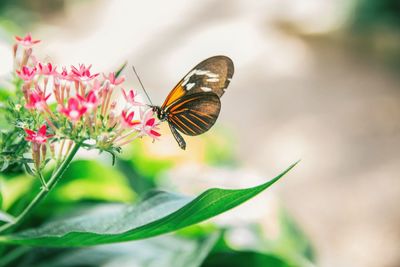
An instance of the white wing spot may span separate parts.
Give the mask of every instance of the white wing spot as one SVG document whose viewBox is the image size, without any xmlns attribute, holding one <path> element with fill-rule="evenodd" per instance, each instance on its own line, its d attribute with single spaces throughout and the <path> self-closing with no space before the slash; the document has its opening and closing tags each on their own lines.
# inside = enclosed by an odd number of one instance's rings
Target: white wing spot
<svg viewBox="0 0 400 267">
<path fill-rule="evenodd" d="M 203 70 L 197 69 L 194 74 L 199 75 L 203 75 L 207 76 L 211 78 L 217 78 L 220 76 L 217 74 L 213 73 L 208 70 Z"/>
<path fill-rule="evenodd" d="M 208 92 L 212 91 L 212 89 L 208 87 L 201 87 L 201 88 L 204 92 Z"/>
<path fill-rule="evenodd" d="M 189 82 L 193 75 L 203 76 L 204 75 L 208 77 L 207 81 L 210 82 L 217 82 L 219 81 L 218 77 L 220 76 L 207 70 L 196 69 L 194 70 L 193 70 L 186 75 L 182 83 L 182 86 L 186 87 L 187 90 L 190 90 L 192 87 L 189 88 L 185 85 L 188 85 L 189 87 L 188 81 Z"/>
<path fill-rule="evenodd" d="M 195 85 L 195 83 L 187 83 L 185 87 L 187 91 L 188 91 L 194 87 Z"/>
<path fill-rule="evenodd" d="M 197 75 L 206 75 L 206 73 L 210 72 L 206 70 L 196 69 L 195 71 L 194 69 L 194 74 Z"/>
<path fill-rule="evenodd" d="M 189 81 L 192 76 L 196 74 L 196 72 L 195 74 L 196 70 L 192 70 L 191 72 L 187 74 L 182 83 L 182 86 L 185 86 Z"/>
<path fill-rule="evenodd" d="M 210 82 L 219 82 L 219 78 L 209 78 L 205 81 Z"/>
<path fill-rule="evenodd" d="M 211 78 L 217 78 L 220 76 L 218 74 L 210 72 L 209 70 L 208 73 L 204 74 L 207 76 Z"/>
</svg>

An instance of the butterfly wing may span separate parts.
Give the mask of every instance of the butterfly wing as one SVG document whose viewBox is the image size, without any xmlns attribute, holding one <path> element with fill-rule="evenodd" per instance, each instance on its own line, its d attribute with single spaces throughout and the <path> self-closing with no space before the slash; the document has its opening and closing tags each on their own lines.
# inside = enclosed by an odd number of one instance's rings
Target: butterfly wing
<svg viewBox="0 0 400 267">
<path fill-rule="evenodd" d="M 195 136 L 203 133 L 209 130 L 213 126 L 219 115 L 221 105 L 219 97 L 214 92 L 202 92 L 184 96 L 175 102 L 167 108 L 167 119 L 170 124 L 178 130 L 186 135 Z M 176 139 L 175 133 L 174 135 Z"/>
<path fill-rule="evenodd" d="M 212 92 L 221 98 L 229 84 L 234 72 L 234 68 L 232 60 L 225 56 L 213 56 L 201 62 L 192 69 L 173 89 L 169 94 L 161 107 L 163 109 L 164 109 L 171 105 L 176 101 L 186 95 L 188 95 L 206 92 Z"/>
</svg>

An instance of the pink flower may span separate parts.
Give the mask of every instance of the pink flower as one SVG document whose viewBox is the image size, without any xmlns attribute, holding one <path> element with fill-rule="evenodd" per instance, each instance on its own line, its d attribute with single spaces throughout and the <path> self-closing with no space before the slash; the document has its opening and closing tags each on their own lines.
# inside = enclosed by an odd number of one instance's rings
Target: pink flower
<svg viewBox="0 0 400 267">
<path fill-rule="evenodd" d="M 92 90 L 95 92 L 100 92 L 101 90 L 100 91 L 101 87 L 101 83 L 96 79 L 95 79 L 92 84 Z"/>
<path fill-rule="evenodd" d="M 36 69 L 35 67 L 31 68 L 27 66 L 23 66 L 21 70 L 16 70 L 17 75 L 26 82 L 27 82 L 31 81 L 34 77 L 36 73 Z"/>
<path fill-rule="evenodd" d="M 36 44 L 40 42 L 40 40 L 33 40 L 30 33 L 28 33 L 25 37 L 21 37 L 15 36 L 17 43 L 28 48 L 31 47 Z"/>
<path fill-rule="evenodd" d="M 81 103 L 83 107 L 86 107 L 88 111 L 91 111 L 95 109 L 98 105 L 99 100 L 98 99 L 96 95 L 93 90 L 91 90 L 86 97 L 86 98 L 82 96 L 78 95 L 77 96 Z"/>
<path fill-rule="evenodd" d="M 141 122 L 137 120 L 133 120 L 134 116 L 134 112 L 133 111 L 128 114 L 127 110 L 123 110 L 121 115 L 122 121 L 122 125 L 127 128 L 133 127 L 139 125 L 140 123 Z"/>
<path fill-rule="evenodd" d="M 87 111 L 87 107 L 82 106 L 76 98 L 71 97 L 68 101 L 68 108 L 62 107 L 60 111 L 62 113 L 74 122 L 78 121 L 86 112 Z"/>
<path fill-rule="evenodd" d="M 90 73 L 90 69 L 92 65 L 90 65 L 87 67 L 86 68 L 84 64 L 79 64 L 79 71 L 76 67 L 72 66 L 71 67 L 72 76 L 75 80 L 80 81 L 89 81 L 93 79 L 99 75 L 98 73 L 96 74 L 92 74 Z"/>
<path fill-rule="evenodd" d="M 153 116 L 153 112 L 152 109 L 148 109 L 144 114 L 143 119 L 142 117 L 141 130 L 142 134 L 148 135 L 150 137 L 154 139 L 158 139 L 161 135 L 158 131 L 158 124 Z"/>
<path fill-rule="evenodd" d="M 122 76 L 118 78 L 116 77 L 114 72 L 110 72 L 108 76 L 107 78 L 107 76 L 103 74 L 105 80 L 108 80 L 110 84 L 116 86 L 124 82 L 126 77 Z"/>
<path fill-rule="evenodd" d="M 55 135 L 46 135 L 47 130 L 46 125 L 43 124 L 40 129 L 36 132 L 33 131 L 29 129 L 24 129 L 28 136 L 26 138 L 27 141 L 38 144 L 45 144 L 47 141 L 47 139 L 52 137 Z"/>
<path fill-rule="evenodd" d="M 46 96 L 39 90 L 41 89 L 36 88 L 36 91 L 33 91 L 29 93 L 29 99 L 25 106 L 28 109 L 36 109 L 40 111 L 44 111 L 47 105 L 47 103 L 46 102 L 50 96 L 50 94 Z"/>
<path fill-rule="evenodd" d="M 58 73 L 57 77 L 62 80 L 66 80 L 66 81 L 74 79 L 71 76 L 70 72 L 69 74 L 68 72 L 66 68 L 67 67 L 63 67 L 61 72 L 59 73 Z"/>
<path fill-rule="evenodd" d="M 144 104 L 140 102 L 136 101 L 135 102 L 135 97 L 136 97 L 139 95 L 133 91 L 135 90 L 130 90 L 127 94 L 123 88 L 122 91 L 124 97 L 127 102 L 133 106 L 143 106 Z"/>
<path fill-rule="evenodd" d="M 56 69 L 56 67 L 53 67 L 53 65 L 51 63 L 43 64 L 39 62 L 37 65 L 38 74 L 45 75 L 50 75 L 57 74 Z"/>
</svg>

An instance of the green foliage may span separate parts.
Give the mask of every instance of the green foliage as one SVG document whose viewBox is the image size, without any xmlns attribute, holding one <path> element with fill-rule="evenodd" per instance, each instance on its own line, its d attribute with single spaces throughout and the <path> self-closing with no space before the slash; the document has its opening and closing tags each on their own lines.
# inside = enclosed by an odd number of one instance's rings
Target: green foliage
<svg viewBox="0 0 400 267">
<path fill-rule="evenodd" d="M 368 31 L 375 28 L 380 27 L 392 28 L 393 30 L 398 31 L 400 24 L 400 6 L 399 1 L 395 0 L 359 0 L 356 6 L 355 13 L 353 20 L 353 24 L 356 29 L 362 31 Z"/>
<path fill-rule="evenodd" d="M 14 220 L 14 218 L 9 214 L 5 212 L 0 210 L 0 222 L 13 222 Z"/>
<path fill-rule="evenodd" d="M 2 103 L 6 103 L 13 95 L 13 93 L 9 90 L 5 88 L 1 87 L 0 88 L 0 102 Z"/>
<path fill-rule="evenodd" d="M 26 197 L 30 196 L 30 193 L 33 194 L 37 193 L 36 190 L 32 190 L 34 183 L 34 178 L 25 174 L 13 175 L 7 174 L 9 175 L 0 175 L 0 183 L 2 184 L 3 202 L 3 206 L 2 204 L 3 209 L 11 213 L 13 213 L 12 209 L 15 209 L 18 203 L 24 202 L 23 205 L 24 207 L 26 204 Z M 15 212 L 19 212 L 18 208 Z"/>
<path fill-rule="evenodd" d="M 28 168 L 28 164 L 32 161 L 24 157 L 24 153 L 28 151 L 30 147 L 24 138 L 25 134 L 23 128 L 26 128 L 30 125 L 35 124 L 35 121 L 28 115 L 28 111 L 22 107 L 22 106 L 16 99 L 14 94 L 10 91 L 0 87 L 0 123 L 1 127 L 0 136 L 0 172 L 9 173 L 19 173 L 23 171 L 23 168 Z M 17 80 L 15 85 L 16 87 L 18 82 Z"/>
<path fill-rule="evenodd" d="M 79 249 L 63 251 L 61 254 L 59 250 L 37 250 L 27 255 L 27 259 L 20 262 L 17 266 L 56 267 L 91 266 L 129 266 L 166 267 L 199 267 L 213 247 L 218 237 L 218 234 L 211 235 L 193 239 L 188 239 L 175 236 L 166 236 L 148 239 L 134 242 L 130 242 Z M 36 254 L 36 257 L 32 257 L 32 254 Z"/>
<path fill-rule="evenodd" d="M 82 160 L 78 160 L 71 163 L 71 164 L 64 174 L 64 179 L 60 183 L 58 187 L 54 189 L 54 193 L 52 195 L 58 202 L 63 201 L 96 200 L 126 202 L 132 202 L 135 198 L 135 194 L 129 186 L 128 182 L 125 176 L 116 169 L 109 165 L 102 164 L 96 161 Z"/>
<path fill-rule="evenodd" d="M 96 207 L 96 213 L 88 212 L 83 215 L 50 223 L 42 227 L 13 234 L 0 236 L 0 243 L 55 247 L 78 246 L 86 246 L 118 242 L 142 239 L 174 231 L 200 222 L 222 213 L 239 205 L 263 191 L 277 181 L 296 165 L 294 164 L 273 179 L 265 183 L 255 187 L 234 190 L 218 189 L 209 189 L 194 199 L 163 192 L 156 192 L 146 197 L 142 202 L 137 205 L 104 204 Z"/>
<path fill-rule="evenodd" d="M 158 173 L 169 169 L 173 166 L 173 162 L 170 159 L 150 157 L 147 152 L 145 146 L 141 143 L 137 142 L 131 144 L 131 151 L 124 152 L 122 158 L 129 162 L 130 162 L 131 166 L 135 168 L 138 174 L 149 179 L 155 179 Z"/>
<path fill-rule="evenodd" d="M 1 189 L 1 185 L 0 188 L 0 226 L 2 222 L 13 222 L 14 220 L 13 216 L 12 216 L 4 211 L 2 210 L 3 202 L 3 198 Z"/>
<path fill-rule="evenodd" d="M 32 160 L 25 158 L 23 154 L 27 152 L 28 148 L 29 148 L 24 138 L 19 129 L 13 128 L 12 130 L 4 131 L 0 132 L 0 172 L 21 172 L 22 168 L 27 166 L 27 162 L 28 164 Z"/>
<path fill-rule="evenodd" d="M 284 260 L 275 255 L 271 254 L 265 254 L 253 251 L 231 251 L 229 252 L 224 252 L 216 253 L 207 258 L 202 266 L 205 267 L 253 267 L 295 267 L 295 265 L 290 265 Z"/>
<path fill-rule="evenodd" d="M 128 181 L 130 185 L 136 193 L 140 194 L 144 194 L 149 191 L 157 187 L 154 177 L 150 176 L 149 177 L 142 174 L 138 168 L 136 168 L 136 164 L 129 160 L 119 159 L 116 164 L 117 169 L 122 173 L 123 173 L 128 180 Z"/>
</svg>

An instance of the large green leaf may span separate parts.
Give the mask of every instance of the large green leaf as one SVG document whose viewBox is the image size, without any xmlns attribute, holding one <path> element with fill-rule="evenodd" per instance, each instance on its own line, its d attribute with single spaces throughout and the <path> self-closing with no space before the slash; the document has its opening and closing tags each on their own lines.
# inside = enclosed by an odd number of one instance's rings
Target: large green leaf
<svg viewBox="0 0 400 267">
<path fill-rule="evenodd" d="M 273 179 L 261 185 L 244 189 L 231 190 L 214 188 L 206 191 L 195 198 L 184 197 L 164 192 L 158 192 L 148 197 L 135 206 L 119 204 L 105 204 L 100 206 L 96 212 L 50 223 L 41 227 L 9 235 L 0 236 L 0 243 L 53 247 L 82 246 L 86 246 L 142 239 L 174 231 L 200 222 L 222 213 L 239 205 L 263 191 L 277 181 L 295 165 L 295 164 Z"/>
<path fill-rule="evenodd" d="M 53 267 L 102 266 L 113 267 L 135 266 L 158 267 L 196 267 L 200 266 L 215 244 L 218 238 L 219 234 L 212 234 L 204 237 L 193 239 L 189 239 L 171 235 L 147 239 L 134 242 L 130 242 L 85 248 L 64 250 L 52 249 L 35 249 L 28 253 L 24 258 L 17 266 Z"/>
</svg>

